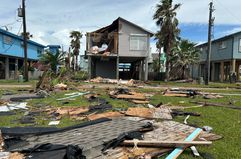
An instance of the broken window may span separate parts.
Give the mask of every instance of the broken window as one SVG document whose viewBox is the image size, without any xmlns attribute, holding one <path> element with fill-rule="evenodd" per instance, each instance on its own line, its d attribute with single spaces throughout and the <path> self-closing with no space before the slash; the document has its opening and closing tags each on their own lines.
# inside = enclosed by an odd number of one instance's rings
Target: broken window
<svg viewBox="0 0 241 159">
<path fill-rule="evenodd" d="M 221 41 L 219 44 L 219 49 L 223 49 L 227 48 L 227 46 L 226 41 Z"/>
<path fill-rule="evenodd" d="M 3 36 L 3 42 L 6 44 L 11 45 L 13 43 L 13 39 L 11 37 L 7 36 Z"/>
<path fill-rule="evenodd" d="M 147 50 L 147 35 L 143 34 L 134 34 L 130 36 L 130 50 L 138 51 L 139 50 Z"/>
</svg>

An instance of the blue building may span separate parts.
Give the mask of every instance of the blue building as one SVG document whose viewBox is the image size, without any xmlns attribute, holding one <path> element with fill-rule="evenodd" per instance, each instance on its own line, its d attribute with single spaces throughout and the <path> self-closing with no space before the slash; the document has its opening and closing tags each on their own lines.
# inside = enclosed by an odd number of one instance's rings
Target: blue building
<svg viewBox="0 0 241 159">
<path fill-rule="evenodd" d="M 238 81 L 240 76 L 241 54 L 241 32 L 237 32 L 214 40 L 213 39 L 211 47 L 210 72 L 210 80 L 213 81 L 228 81 L 229 79 L 230 74 L 236 74 L 237 78 Z M 200 77 L 204 77 L 205 71 L 205 62 L 207 58 L 207 43 L 202 44 L 197 46 L 200 50 L 200 61 L 199 65 L 193 66 L 192 73 L 193 77 L 196 78 Z"/>
<path fill-rule="evenodd" d="M 59 45 L 47 45 L 46 48 L 46 50 L 50 51 L 52 54 L 56 54 L 59 50 L 60 52 L 61 46 Z"/>
<path fill-rule="evenodd" d="M 22 37 L 9 32 L 2 29 L 0 29 L 0 79 L 9 79 L 11 75 L 12 76 L 16 76 L 14 77 L 16 78 L 18 70 L 23 67 L 24 59 L 23 43 L 23 39 Z M 30 40 L 27 41 L 28 51 L 28 60 L 29 64 L 38 60 L 39 56 L 43 53 L 45 46 Z"/>
</svg>

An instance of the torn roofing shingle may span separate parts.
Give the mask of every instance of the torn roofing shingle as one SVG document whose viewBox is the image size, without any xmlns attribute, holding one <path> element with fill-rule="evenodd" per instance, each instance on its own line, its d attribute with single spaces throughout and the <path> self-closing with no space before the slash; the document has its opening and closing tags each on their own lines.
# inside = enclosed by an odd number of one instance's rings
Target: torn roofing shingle
<svg viewBox="0 0 241 159">
<path fill-rule="evenodd" d="M 100 156 L 103 143 L 107 141 L 111 140 L 119 136 L 121 133 L 136 130 L 142 127 L 144 124 L 139 122 L 133 121 L 128 120 L 123 118 L 117 118 L 112 120 L 103 122 L 97 124 L 89 125 L 84 127 L 71 129 L 66 131 L 47 134 L 42 135 L 38 135 L 30 137 L 26 137 L 25 140 L 27 143 L 25 146 L 17 147 L 9 150 L 14 151 L 19 151 L 26 150 L 33 147 L 38 144 L 51 143 L 51 144 L 62 145 L 78 145 L 78 146 L 83 148 L 84 154 L 89 158 L 94 158 Z"/>
</svg>

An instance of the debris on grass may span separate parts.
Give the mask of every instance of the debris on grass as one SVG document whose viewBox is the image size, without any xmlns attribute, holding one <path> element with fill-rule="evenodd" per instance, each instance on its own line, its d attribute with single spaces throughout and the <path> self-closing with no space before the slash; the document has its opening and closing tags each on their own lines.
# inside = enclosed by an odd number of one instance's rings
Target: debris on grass
<svg viewBox="0 0 241 159">
<path fill-rule="evenodd" d="M 119 112 L 115 112 L 111 111 L 110 112 L 106 112 L 98 114 L 94 114 L 96 113 L 88 115 L 87 118 L 89 120 L 94 120 L 102 118 L 107 118 L 120 117 L 125 115 Z"/>
<path fill-rule="evenodd" d="M 89 93 L 90 92 L 77 92 L 73 93 L 66 94 L 64 95 L 69 96 L 67 97 L 56 99 L 59 100 L 66 100 L 71 99 L 77 97 L 82 96 Z"/>
<path fill-rule="evenodd" d="M 99 83 L 110 84 L 116 84 L 130 86 L 136 86 L 137 83 L 138 82 L 132 79 L 128 80 L 124 80 L 120 79 L 121 80 L 113 79 L 99 77 L 95 77 L 97 78 L 94 78 L 90 80 L 86 81 L 87 82 Z"/>
<path fill-rule="evenodd" d="M 194 97 L 199 94 L 197 90 L 189 89 L 172 88 L 171 88 L 170 89 L 166 89 L 163 93 L 163 96 L 176 97 Z"/>
<path fill-rule="evenodd" d="M 141 93 L 138 93 L 125 88 L 119 88 L 109 92 L 110 97 L 116 99 L 120 99 L 129 100 L 134 103 L 137 104 L 148 104 L 149 102 L 146 97 L 145 94 Z"/>
<path fill-rule="evenodd" d="M 54 89 L 61 90 L 67 90 L 68 86 L 66 84 L 60 83 L 58 85 L 57 83 L 54 87 Z"/>
<path fill-rule="evenodd" d="M 28 108 L 27 107 L 27 103 L 25 102 L 21 102 L 23 103 L 8 103 L 5 105 L 0 106 L 0 112 L 6 112 L 18 109 L 23 109 L 27 110 Z"/>
<path fill-rule="evenodd" d="M 168 119 L 168 120 L 172 119 L 171 111 L 170 109 L 166 107 L 154 108 L 135 107 L 131 108 L 127 108 L 129 109 L 124 113 L 128 116 L 132 116 L 141 117 L 149 119 Z"/>
<path fill-rule="evenodd" d="M 48 124 L 50 126 L 57 125 L 61 122 L 59 121 L 50 121 Z"/>
</svg>

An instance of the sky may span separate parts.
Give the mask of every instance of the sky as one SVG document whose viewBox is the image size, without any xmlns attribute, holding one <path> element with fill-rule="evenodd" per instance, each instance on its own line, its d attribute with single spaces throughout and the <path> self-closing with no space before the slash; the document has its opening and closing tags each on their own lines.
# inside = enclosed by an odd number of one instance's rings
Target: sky
<svg viewBox="0 0 241 159">
<path fill-rule="evenodd" d="M 87 32 L 93 31 L 110 24 L 119 17 L 121 17 L 130 21 L 155 33 L 159 29 L 152 17 L 155 12 L 157 3 L 160 3 L 160 0 L 87 0 L 89 1 L 81 0 L 26 0 L 27 31 L 33 35 L 32 41 L 33 40 L 44 45 L 50 44 L 54 45 L 55 44 L 63 46 L 66 51 L 69 46 L 70 41 L 69 34 L 72 30 L 80 31 L 84 34 Z M 196 43 L 202 43 L 207 41 L 208 20 L 209 6 L 210 0 L 173 0 L 173 4 L 180 3 L 181 7 L 177 11 L 177 17 L 179 20 L 179 27 L 181 30 L 181 37 Z M 241 30 L 241 9 L 240 11 L 241 1 L 236 0 L 234 4 L 226 0 L 213 0 L 215 10 L 213 14 L 215 18 L 213 32 L 213 38 L 215 39 Z M 21 19 L 17 15 L 17 8 L 21 5 L 21 0 L 1 0 L 0 11 L 0 27 L 4 29 L 6 25 L 10 32 L 17 34 L 21 34 L 22 30 Z M 84 35 L 81 41 L 82 43 L 80 53 L 84 54 L 86 40 Z M 155 41 L 151 39 L 152 52 L 156 52 Z"/>
</svg>

